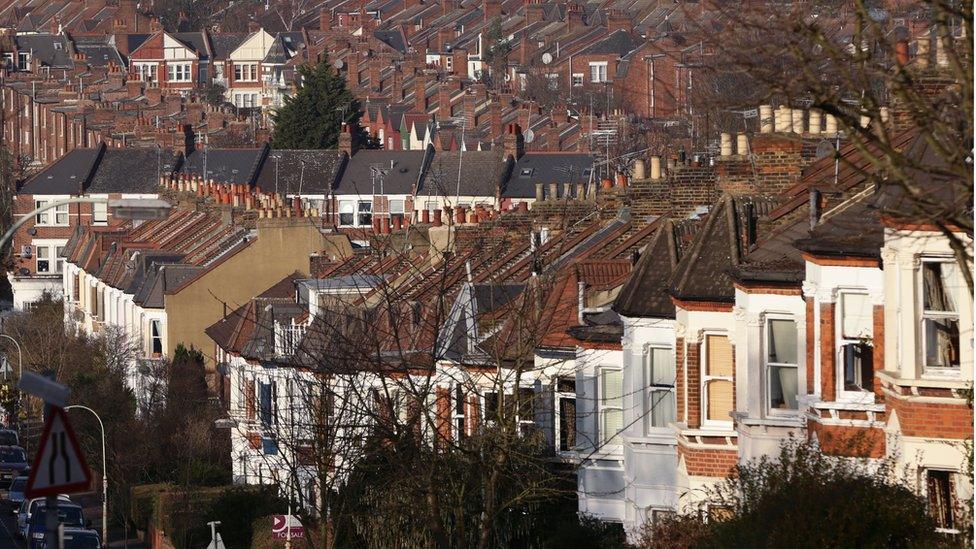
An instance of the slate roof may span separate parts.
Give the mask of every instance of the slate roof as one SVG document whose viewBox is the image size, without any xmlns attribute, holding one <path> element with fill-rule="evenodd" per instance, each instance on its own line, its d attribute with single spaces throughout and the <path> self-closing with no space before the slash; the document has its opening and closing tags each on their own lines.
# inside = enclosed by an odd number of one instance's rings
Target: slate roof
<svg viewBox="0 0 976 549">
<path fill-rule="evenodd" d="M 333 187 L 342 167 L 344 158 L 337 150 L 298 150 L 274 149 L 269 152 L 262 162 L 254 184 L 268 192 L 276 190 L 286 194 L 328 194 L 329 189 Z"/>
<path fill-rule="evenodd" d="M 623 29 L 619 29 L 606 37 L 583 49 L 578 55 L 613 55 L 624 56 L 642 44 L 630 33 Z"/>
<path fill-rule="evenodd" d="M 226 183 L 240 183 L 253 184 L 258 174 L 258 170 L 267 152 L 267 146 L 256 149 L 218 149 L 210 148 L 206 152 L 201 149 L 195 150 L 186 156 L 179 172 L 188 174 L 203 175 L 205 161 L 207 173 L 205 178 Z"/>
<path fill-rule="evenodd" d="M 678 262 L 678 247 L 675 241 L 673 223 L 668 218 L 660 218 L 653 223 L 658 227 L 652 239 L 642 252 L 628 281 L 622 288 L 612 308 L 620 315 L 630 317 L 675 318 L 675 307 L 668 292 L 671 276 Z"/>
<path fill-rule="evenodd" d="M 214 60 L 227 60 L 232 52 L 239 47 L 242 42 L 247 38 L 248 33 L 217 33 L 213 34 L 209 34 L 210 43 Z"/>
<path fill-rule="evenodd" d="M 817 255 L 876 258 L 880 259 L 880 250 L 884 243 L 884 230 L 879 211 L 875 206 L 872 191 L 868 190 L 824 215 L 816 227 L 809 231 L 809 236 L 798 239 L 795 244 L 798 249 Z"/>
<path fill-rule="evenodd" d="M 373 33 L 376 38 L 389 46 L 393 49 L 401 53 L 407 53 L 407 44 L 402 32 L 398 26 L 397 28 L 385 30 L 377 29 Z"/>
<path fill-rule="evenodd" d="M 160 149 L 151 148 L 111 149 L 102 144 L 95 148 L 80 148 L 72 150 L 27 181 L 17 194 L 34 195 L 61 195 L 87 193 L 154 193 L 158 190 L 159 174 L 168 175 L 180 164 L 180 157 L 170 149 Z"/>
<path fill-rule="evenodd" d="M 374 179 L 371 172 L 371 166 L 389 170 L 383 181 L 382 189 L 385 194 L 411 194 L 419 182 L 432 148 L 425 151 L 408 151 L 362 150 L 353 155 L 347 162 L 335 190 L 336 195 L 374 195 Z M 375 195 L 380 193 L 380 184 L 378 178 L 375 184 Z"/>
<path fill-rule="evenodd" d="M 79 37 L 74 38 L 74 45 L 77 52 L 84 55 L 88 64 L 94 67 L 105 67 L 111 62 L 115 63 L 118 67 L 124 68 L 125 64 L 117 48 L 111 44 L 103 37 Z"/>
<path fill-rule="evenodd" d="M 734 291 L 729 271 L 740 263 L 741 253 L 738 219 L 735 209 L 736 200 L 729 196 L 725 196 L 712 208 L 704 225 L 688 253 L 678 262 L 673 275 L 670 290 L 671 296 L 683 300 L 730 302 L 734 301 Z"/>
<path fill-rule="evenodd" d="M 176 32 L 169 35 L 183 43 L 195 52 L 201 60 L 208 59 L 210 50 L 207 44 L 207 36 L 202 32 Z"/>
<path fill-rule="evenodd" d="M 15 42 L 19 51 L 28 52 L 44 66 L 48 66 L 53 68 L 70 69 L 73 65 L 71 58 L 67 37 L 63 35 L 43 34 L 28 34 L 14 37 Z"/>
<path fill-rule="evenodd" d="M 504 159 L 500 151 L 469 151 L 462 153 L 458 152 L 436 151 L 418 189 L 418 195 L 451 196 L 458 192 L 458 179 L 460 175 L 460 196 L 483 196 L 494 197 L 510 174 L 512 164 L 509 159 Z"/>
<path fill-rule="evenodd" d="M 509 179 L 503 189 L 501 194 L 502 198 L 535 198 L 535 184 L 540 182 L 547 185 L 554 182 L 559 183 L 589 182 L 593 168 L 594 156 L 584 153 L 569 153 L 527 152 L 515 162 Z M 559 185 L 558 193 L 562 193 L 564 185 Z"/>
</svg>

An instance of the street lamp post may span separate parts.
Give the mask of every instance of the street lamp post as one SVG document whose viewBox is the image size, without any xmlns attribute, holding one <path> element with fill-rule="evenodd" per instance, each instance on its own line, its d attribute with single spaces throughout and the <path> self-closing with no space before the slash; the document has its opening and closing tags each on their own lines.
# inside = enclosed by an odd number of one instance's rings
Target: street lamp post
<svg viewBox="0 0 976 549">
<path fill-rule="evenodd" d="M 26 214 L 14 223 L 0 238 L 0 250 L 21 226 L 40 213 L 64 205 L 86 203 L 106 203 L 118 218 L 145 220 L 164 217 L 172 207 L 168 202 L 158 199 L 128 199 L 112 200 L 105 198 L 86 197 L 82 196 L 46 203 Z"/>
<path fill-rule="evenodd" d="M 102 464 L 103 473 L 102 478 L 102 545 L 108 546 L 107 533 L 107 473 L 106 460 L 105 437 L 105 432 L 103 422 L 97 413 L 89 407 L 81 405 L 69 405 L 64 408 L 65 410 L 78 409 L 86 410 L 96 417 L 100 427 L 103 463 Z"/>
<path fill-rule="evenodd" d="M 23 366 L 22 359 L 22 352 L 19 344 L 12 336 L 5 334 L 0 334 L 0 338 L 5 338 L 13 342 L 18 352 L 18 379 L 22 378 L 22 370 Z M 28 450 L 28 446 L 27 441 L 29 441 L 29 434 L 21 442 L 24 446 L 24 450 Z M 27 418 L 29 427 L 29 410 L 28 408 Z M 17 402 L 19 408 L 20 398 L 18 395 Z"/>
</svg>

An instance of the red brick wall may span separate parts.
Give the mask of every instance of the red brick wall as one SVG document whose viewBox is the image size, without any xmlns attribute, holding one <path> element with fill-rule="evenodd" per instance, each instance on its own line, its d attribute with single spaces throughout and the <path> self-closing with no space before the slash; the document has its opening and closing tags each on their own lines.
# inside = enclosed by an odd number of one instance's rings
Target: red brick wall
<svg viewBox="0 0 976 549">
<path fill-rule="evenodd" d="M 442 445 L 451 439 L 451 412 L 450 391 L 448 387 L 436 387 L 436 426 L 438 434 L 438 443 Z"/>
<path fill-rule="evenodd" d="M 876 428 L 827 425 L 823 425 L 815 421 L 808 422 L 811 435 L 816 432 L 822 451 L 827 454 L 840 456 L 881 458 L 885 453 L 885 441 L 884 430 Z"/>
<path fill-rule="evenodd" d="M 738 452 L 734 449 L 727 450 L 691 448 L 679 443 L 677 448 L 679 456 L 684 457 L 686 468 L 689 475 L 727 478 L 732 472 L 738 461 Z"/>
<path fill-rule="evenodd" d="M 689 343 L 687 347 L 688 378 L 687 382 L 688 416 L 688 426 L 691 428 L 698 428 L 701 424 L 701 390 L 700 383 L 701 379 L 700 375 L 702 366 L 700 360 L 700 343 Z"/>
<path fill-rule="evenodd" d="M 834 303 L 821 303 L 820 331 L 821 351 L 821 388 L 822 400 L 828 402 L 836 400 L 836 379 L 835 356 Z"/>
<path fill-rule="evenodd" d="M 800 180 L 804 163 L 802 155 L 803 143 L 802 138 L 778 134 L 760 134 L 753 137 L 750 144 L 751 150 L 754 156 L 756 184 L 754 192 L 769 194 L 776 194 L 790 188 Z"/>
<path fill-rule="evenodd" d="M 874 347 L 873 354 L 873 367 L 876 374 L 884 369 L 885 360 L 884 355 L 885 350 L 884 343 L 884 305 L 875 305 L 873 309 L 873 343 Z M 873 389 L 878 402 L 884 402 L 884 393 L 881 385 L 876 376 Z"/>
<path fill-rule="evenodd" d="M 957 439 L 973 438 L 973 409 L 965 404 L 947 404 L 924 402 L 919 402 L 911 397 L 903 398 L 888 396 L 885 402 L 888 413 L 896 412 L 901 431 L 904 436 L 921 437 L 931 437 Z"/>
</svg>

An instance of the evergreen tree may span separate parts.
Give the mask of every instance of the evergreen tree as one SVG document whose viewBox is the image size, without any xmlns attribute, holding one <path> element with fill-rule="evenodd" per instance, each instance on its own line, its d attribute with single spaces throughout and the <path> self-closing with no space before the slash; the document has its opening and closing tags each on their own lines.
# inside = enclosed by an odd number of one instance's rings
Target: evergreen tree
<svg viewBox="0 0 976 549">
<path fill-rule="evenodd" d="M 313 66 L 299 66 L 300 82 L 296 94 L 285 99 L 285 104 L 272 115 L 274 126 L 273 144 L 275 148 L 288 149 L 332 149 L 338 147 L 338 137 L 343 121 L 354 127 L 354 138 L 362 142 L 358 122 L 361 115 L 360 105 L 346 86 L 345 79 L 336 73 L 326 59 Z"/>
</svg>

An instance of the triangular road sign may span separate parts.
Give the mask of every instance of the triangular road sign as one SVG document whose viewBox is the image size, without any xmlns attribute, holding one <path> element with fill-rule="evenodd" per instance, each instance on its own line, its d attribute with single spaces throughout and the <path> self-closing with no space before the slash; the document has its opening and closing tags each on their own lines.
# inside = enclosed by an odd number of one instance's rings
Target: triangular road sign
<svg viewBox="0 0 976 549">
<path fill-rule="evenodd" d="M 30 498 L 88 491 L 91 481 L 91 474 L 63 408 L 55 407 L 45 424 L 39 448 L 34 460 L 25 492 L 26 496 Z"/>
</svg>

